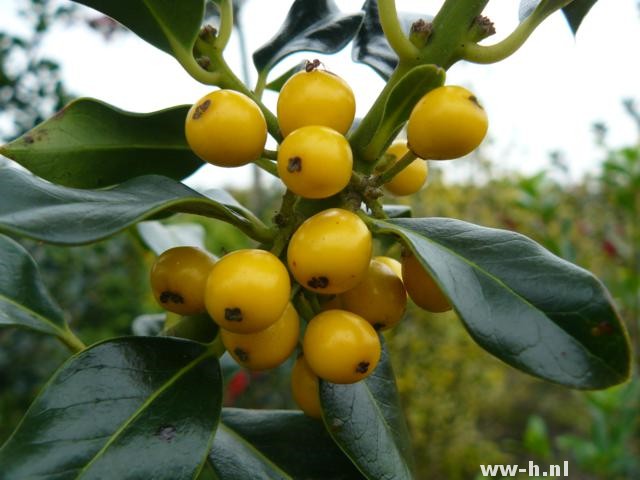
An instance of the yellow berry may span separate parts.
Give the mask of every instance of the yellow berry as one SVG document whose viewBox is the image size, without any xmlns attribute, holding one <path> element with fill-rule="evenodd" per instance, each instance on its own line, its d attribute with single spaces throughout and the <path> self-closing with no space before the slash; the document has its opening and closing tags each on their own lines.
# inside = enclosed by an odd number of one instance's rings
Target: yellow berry
<svg viewBox="0 0 640 480">
<path fill-rule="evenodd" d="M 420 190 L 426 181 L 428 174 L 428 168 L 427 163 L 424 159 L 417 158 L 411 163 L 397 174 L 388 182 L 383 186 L 390 192 L 397 196 L 404 196 L 413 194 Z M 392 165 L 402 158 L 409 150 L 404 143 L 396 143 L 388 148 L 386 153 L 394 157 Z"/>
<path fill-rule="evenodd" d="M 277 321 L 283 313 L 289 301 L 290 291 L 290 279 L 286 267 L 276 256 L 267 251 L 255 249 L 233 251 L 220 259 L 211 271 L 207 280 L 205 302 L 208 313 L 221 328 L 237 333 L 254 333 L 265 329 Z"/>
<path fill-rule="evenodd" d="M 235 360 L 244 367 L 256 371 L 265 370 L 277 367 L 289 357 L 297 345 L 300 329 L 298 315 L 294 307 L 289 303 L 281 317 L 274 323 L 265 329 L 256 333 L 244 334 L 234 333 L 221 328 L 220 334 L 225 347 Z"/>
<path fill-rule="evenodd" d="M 232 90 L 217 90 L 207 95 L 194 104 L 189 111 L 186 119 L 185 128 L 186 139 L 191 149 L 202 159 L 212 164 L 223 167 L 235 167 L 247 164 L 258 159 L 263 152 L 267 137 L 267 125 L 263 114 L 257 104 L 247 96 Z"/>
<path fill-rule="evenodd" d="M 349 130 L 355 116 L 355 98 L 353 92 L 347 83 L 338 76 L 326 71 L 315 70 L 310 72 L 303 71 L 294 75 L 285 83 L 280 92 L 277 105 L 277 115 L 281 133 L 285 137 L 298 128 L 310 125 L 318 125 L 325 126 L 344 134 Z"/>
<path fill-rule="evenodd" d="M 461 86 L 443 86 L 430 91 L 416 104 L 411 113 L 407 125 L 407 136 L 409 148 L 420 158 L 438 160 L 443 160 L 456 158 L 466 155 L 479 146 L 486 134 L 488 126 L 488 119 L 485 111 L 473 94 Z"/>
<path fill-rule="evenodd" d="M 150 272 L 150 279 L 153 295 L 157 302 L 167 310 L 182 315 L 196 315 L 205 311 L 204 295 L 207 278 L 214 265 L 215 259 L 207 252 L 195 247 L 184 246 L 172 248 L 162 253 L 155 261 Z"/>
<path fill-rule="evenodd" d="M 316 199 L 329 197 L 343 190 L 350 181 L 353 163 L 352 152 L 349 144 L 343 135 L 327 127 L 313 125 L 299 128 L 286 137 L 280 146 L 277 157 L 277 163 L 278 173 L 281 179 L 290 190 L 302 197 Z"/>
<path fill-rule="evenodd" d="M 321 419 L 321 406 L 319 396 L 319 382 L 318 378 L 309 367 L 303 355 L 296 360 L 291 373 L 291 387 L 293 398 L 300 409 L 307 415 L 313 418 Z"/>
<path fill-rule="evenodd" d="M 340 295 L 344 309 L 360 316 L 366 320 L 377 330 L 386 330 L 396 325 L 401 319 L 406 308 L 407 296 L 402 280 L 385 264 L 374 259 L 370 263 L 366 276 L 358 285 Z"/>
<path fill-rule="evenodd" d="M 356 214 L 343 209 L 333 208 L 321 212 L 307 219 L 292 236 L 288 248 L 287 257 L 289 268 L 296 280 L 307 289 L 324 294 L 334 294 L 346 291 L 358 284 L 366 274 L 371 256 L 372 246 L 371 234 L 366 225 Z"/>
<path fill-rule="evenodd" d="M 303 340 L 303 349 L 307 363 L 313 372 L 319 377 L 332 383 L 345 384 L 354 383 L 365 378 L 373 372 L 377 365 L 381 354 L 381 345 L 377 334 L 372 325 L 358 315 L 342 310 L 328 310 L 317 315 L 308 323 Z"/>
<path fill-rule="evenodd" d="M 447 311 L 452 308 L 448 300 L 432 277 L 423 267 L 414 255 L 410 254 L 403 257 L 402 262 L 402 274 L 405 287 L 410 297 L 416 305 L 430 312 L 438 313 Z"/>
</svg>

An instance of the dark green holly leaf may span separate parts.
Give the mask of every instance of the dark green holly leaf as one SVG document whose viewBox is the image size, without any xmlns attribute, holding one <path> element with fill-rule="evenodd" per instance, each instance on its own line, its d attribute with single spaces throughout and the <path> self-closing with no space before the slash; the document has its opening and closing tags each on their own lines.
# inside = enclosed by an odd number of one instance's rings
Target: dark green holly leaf
<svg viewBox="0 0 640 480">
<path fill-rule="evenodd" d="M 335 444 L 324 428 L 321 422 L 310 418 L 298 411 L 274 410 L 252 410 L 225 408 L 222 413 L 222 423 L 237 434 L 294 478 L 313 480 L 349 480 L 362 478 L 353 465 Z"/>
<path fill-rule="evenodd" d="M 531 15 L 535 11 L 539 4 L 546 0 L 521 0 L 519 5 L 518 18 L 520 22 L 521 22 Z"/>
<path fill-rule="evenodd" d="M 569 25 L 575 36 L 584 18 L 597 1 L 598 0 L 575 0 L 562 9 L 562 10 Z"/>
<path fill-rule="evenodd" d="M 377 232 L 395 234 L 414 252 L 448 297 L 472 337 L 486 350 L 514 367 L 541 378 L 575 388 L 590 389 L 604 388 L 622 382 L 628 378 L 630 366 L 630 348 L 627 333 L 604 286 L 590 273 L 555 256 L 528 238 L 515 232 L 486 228 L 458 220 L 443 218 L 397 219 L 375 222 Z"/>
<path fill-rule="evenodd" d="M 28 329 L 62 338 L 68 337 L 68 328 L 61 310 L 48 292 L 42 281 L 35 261 L 23 247 L 8 237 L 0 234 L 0 327 L 10 326 Z"/>
<path fill-rule="evenodd" d="M 257 450 L 249 443 L 222 422 L 217 429 L 212 451 L 209 456 L 209 461 L 218 477 L 225 480 L 243 480 L 251 478 L 262 478 L 272 480 L 288 480 L 292 478 Z"/>
<path fill-rule="evenodd" d="M 582 21 L 589 11 L 598 0 L 521 0 L 519 8 L 519 20 L 521 22 L 531 15 L 535 10 L 537 14 L 546 15 L 558 9 L 563 5 L 562 10 L 567 21 L 573 33 L 576 33 Z"/>
<path fill-rule="evenodd" d="M 158 174 L 177 179 L 185 178 L 204 164 L 190 149 L 185 140 L 184 125 L 189 106 L 182 106 L 147 114 L 139 114 L 122 111 L 100 101 L 84 98 L 72 102 L 51 118 L 9 144 L 0 147 L 0 153 L 16 161 L 37 175 L 49 181 L 67 186 L 83 188 L 98 188 L 116 184 L 134 177 L 147 174 Z"/>
<path fill-rule="evenodd" d="M 377 148 L 376 155 L 382 153 L 388 145 L 379 145 L 381 139 L 388 143 L 392 141 L 408 119 L 415 104 L 429 91 L 444 84 L 446 74 L 444 70 L 434 65 L 421 65 L 412 69 L 401 78 L 389 94 L 378 124 L 371 124 L 370 128 L 357 130 L 351 138 L 354 147 L 361 150 L 376 141 Z"/>
<path fill-rule="evenodd" d="M 202 225 L 195 223 L 183 223 L 166 225 L 158 221 L 145 221 L 137 224 L 136 227 L 141 239 L 149 249 L 158 255 L 171 248 L 181 246 L 191 246 L 205 249 L 205 237 L 206 233 Z"/>
<path fill-rule="evenodd" d="M 133 178 L 109 190 L 83 190 L 64 187 L 48 183 L 27 173 L 11 168 L 3 168 L 0 174 L 0 189 L 4 197 L 0 205 L 0 231 L 61 245 L 75 245 L 95 242 L 115 234 L 135 223 L 163 212 L 172 213 L 179 212 L 194 213 L 226 221 L 236 226 L 257 240 L 270 238 L 267 230 L 249 211 L 240 205 L 226 191 L 214 190 L 201 194 L 180 183 L 165 177 L 152 175 Z"/>
<path fill-rule="evenodd" d="M 174 0 L 73 0 L 77 2 L 93 8 L 111 17 L 125 26 L 146 41 L 158 48 L 174 56 L 191 55 L 191 51 L 197 35 L 202 25 L 205 8 L 205 0 L 182 0 L 178 2 Z"/>
<path fill-rule="evenodd" d="M 394 374 L 387 350 L 383 343 L 382 356 L 377 367 L 371 375 L 363 381 L 348 385 L 339 385 L 321 381 L 320 391 L 324 422 L 327 429 L 337 443 L 367 479 L 376 480 L 384 478 L 405 479 L 409 480 L 413 478 L 413 461 L 410 439 L 397 392 Z"/>
<path fill-rule="evenodd" d="M 405 75 L 401 78 L 390 93 L 384 108 L 384 111 L 381 118 L 380 125 L 384 125 L 385 131 L 397 131 L 402 127 L 409 117 L 412 110 L 417 102 L 429 91 L 444 84 L 446 73 L 443 69 L 434 65 L 421 65 L 412 69 Z"/>
<path fill-rule="evenodd" d="M 354 61 L 366 64 L 375 70 L 383 79 L 388 80 L 396 66 L 398 62 L 398 57 L 391 48 L 384 34 L 380 24 L 377 0 L 367 0 L 363 6 L 365 14 L 363 22 L 355 37 L 352 52 L 352 57 Z M 403 12 L 399 12 L 398 16 L 404 31 L 408 34 L 413 23 L 420 19 L 430 22 L 432 17 L 415 13 Z"/>
<path fill-rule="evenodd" d="M 171 480 L 196 477 L 209 451 L 219 417 L 222 396 L 219 364 L 211 351 L 197 343 L 170 338 L 154 337 L 132 337 L 117 339 L 98 344 L 73 357 L 56 373 L 33 403 L 15 432 L 0 450 L 3 480 L 23 480 L 33 478 L 75 479 L 138 478 Z"/>
<path fill-rule="evenodd" d="M 359 27 L 363 16 L 362 12 L 351 14 L 343 14 L 333 0 L 316 0 L 311 2 L 306 0 L 295 0 L 289 11 L 281 28 L 269 42 L 253 53 L 253 61 L 258 71 L 269 70 L 282 59 L 293 53 L 303 51 L 317 52 L 325 54 L 336 53 L 347 45 L 352 39 Z"/>
</svg>

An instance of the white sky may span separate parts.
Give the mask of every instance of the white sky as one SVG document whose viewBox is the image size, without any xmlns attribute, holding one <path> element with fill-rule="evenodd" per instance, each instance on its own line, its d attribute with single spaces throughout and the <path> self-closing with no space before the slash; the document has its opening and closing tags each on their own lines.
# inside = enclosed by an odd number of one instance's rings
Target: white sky
<svg viewBox="0 0 640 480">
<path fill-rule="evenodd" d="M 594 121 L 603 121 L 609 126 L 609 141 L 614 145 L 624 145 L 638 141 L 636 128 L 623 111 L 621 100 L 628 97 L 640 100 L 640 67 L 636 57 L 640 40 L 640 17 L 635 0 L 600 0 L 593 8 L 574 39 L 561 13 L 556 13 L 540 26 L 521 50 L 505 61 L 490 65 L 457 64 L 448 72 L 447 83 L 466 85 L 476 93 L 489 114 L 491 142 L 484 151 L 504 168 L 533 172 L 549 164 L 549 152 L 560 149 L 565 152 L 573 175 L 596 171 L 601 154 L 594 146 L 591 127 Z M 99 98 L 126 110 L 146 112 L 184 103 L 192 103 L 212 88 L 197 83 L 169 56 L 132 35 L 122 35 L 107 43 L 84 27 L 67 28 L 63 25 L 53 28 L 41 53 L 58 59 L 62 65 L 63 77 L 69 89 L 79 95 Z M 356 93 L 358 115 L 363 115 L 384 83 L 368 67 L 350 62 L 350 47 L 336 56 L 324 57 L 314 54 L 301 54 L 288 58 L 275 72 L 282 71 L 304 58 L 321 58 L 327 67 L 347 80 Z M 249 0 L 244 14 L 249 52 L 264 44 L 277 30 L 292 0 Z M 492 43 L 507 35 L 516 25 L 519 0 L 492 0 L 484 13 L 494 21 L 498 33 L 484 43 Z M 250 168 L 222 169 L 206 166 L 189 183 L 199 185 L 246 185 L 251 179 Z M 398 9 L 433 15 L 442 1 L 425 0 L 398 0 Z M 0 29 L 21 30 L 13 14 L 17 1 L 0 0 Z M 237 40 L 233 38 L 226 56 L 233 68 L 239 72 Z M 468 162 L 439 162 L 438 167 L 451 174 L 461 167 L 469 169 Z M 361 0 L 336 0 L 344 11 L 354 11 L 362 4 Z M 266 94 L 265 103 L 275 107 L 275 95 Z"/>
</svg>

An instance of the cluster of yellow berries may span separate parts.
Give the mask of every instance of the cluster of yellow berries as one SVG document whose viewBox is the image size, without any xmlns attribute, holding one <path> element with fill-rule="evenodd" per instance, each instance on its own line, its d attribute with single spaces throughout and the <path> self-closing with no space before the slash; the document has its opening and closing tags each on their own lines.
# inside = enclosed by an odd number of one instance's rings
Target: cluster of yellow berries
<svg viewBox="0 0 640 480">
<path fill-rule="evenodd" d="M 353 154 L 345 135 L 351 126 L 355 116 L 355 98 L 352 90 L 346 82 L 335 74 L 322 70 L 311 68 L 293 75 L 282 87 L 277 101 L 277 117 L 280 131 L 284 139 L 278 148 L 277 159 L 278 175 L 288 189 L 300 196 L 313 199 L 325 198 L 341 192 L 348 184 L 352 176 Z M 469 153 L 478 146 L 486 134 L 488 123 L 485 111 L 469 91 L 460 86 L 443 86 L 430 91 L 416 104 L 407 123 L 407 141 L 392 144 L 386 152 L 386 160 L 380 164 L 387 168 L 410 151 L 418 158 L 385 184 L 386 189 L 396 195 L 409 195 L 419 190 L 424 184 L 428 175 L 427 162 L 421 159 L 441 160 L 457 158 Z M 251 163 L 261 157 L 267 140 L 267 125 L 263 114 L 257 104 L 247 96 L 232 90 L 217 90 L 207 95 L 194 104 L 187 115 L 185 129 L 187 141 L 194 152 L 204 160 L 217 166 L 234 167 Z"/>
<path fill-rule="evenodd" d="M 205 312 L 219 325 L 223 344 L 238 363 L 252 370 L 271 369 L 286 361 L 300 343 L 301 327 L 298 313 L 292 302 L 292 281 L 316 295 L 317 307 L 302 334 L 301 352 L 292 370 L 292 393 L 299 406 L 310 416 L 320 417 L 319 379 L 340 384 L 357 382 L 372 373 L 380 359 L 381 349 L 378 331 L 393 327 L 403 318 L 408 295 L 417 305 L 432 312 L 442 312 L 452 308 L 436 283 L 414 255 L 403 256 L 402 263 L 388 257 L 373 257 L 372 233 L 357 213 L 334 207 L 307 218 L 289 238 L 285 262 L 266 250 L 250 249 L 234 251 L 217 260 L 200 248 L 176 247 L 160 255 L 151 269 L 151 284 L 156 299 L 165 309 L 186 316 Z M 277 172 L 289 190 L 303 198 L 318 199 L 338 194 L 351 182 L 354 155 L 345 136 L 355 117 L 355 97 L 345 80 L 313 66 L 292 76 L 282 87 L 277 103 L 277 119 L 283 139 L 277 151 Z M 469 153 L 482 141 L 487 129 L 486 114 L 472 95 L 461 87 L 439 87 L 423 97 L 412 111 L 407 126 L 407 142 L 390 145 L 383 162 L 386 169 L 410 152 L 417 158 L 384 186 L 396 195 L 408 195 L 420 189 L 427 178 L 427 165 L 423 158 L 438 159 L 455 158 Z M 267 123 L 258 105 L 246 95 L 230 90 L 217 90 L 201 99 L 190 109 L 186 121 L 186 139 L 195 153 L 209 163 L 227 167 L 244 165 L 262 157 L 267 136 Z"/>
<path fill-rule="evenodd" d="M 156 259 L 150 273 L 152 289 L 157 302 L 169 311 L 184 315 L 208 314 L 219 325 L 223 345 L 238 363 L 251 370 L 267 370 L 282 364 L 295 351 L 300 335 L 300 323 L 298 313 L 290 301 L 291 289 L 289 270 L 297 282 L 305 288 L 320 295 L 321 311 L 309 321 L 302 339 L 302 355 L 298 357 L 292 373 L 292 388 L 295 399 L 305 412 L 313 416 L 319 416 L 318 377 L 333 383 L 354 383 L 366 377 L 375 369 L 380 357 L 381 347 L 377 331 L 391 328 L 401 320 L 405 310 L 408 293 L 417 304 L 433 312 L 449 310 L 450 305 L 438 287 L 413 256 L 403 257 L 402 263 L 388 257 L 372 257 L 372 235 L 357 214 L 335 207 L 319 213 L 306 220 L 292 236 L 287 253 L 288 268 L 274 255 L 261 249 L 248 249 L 231 252 L 217 261 L 208 253 L 196 247 L 178 247 L 167 250 Z"/>
</svg>

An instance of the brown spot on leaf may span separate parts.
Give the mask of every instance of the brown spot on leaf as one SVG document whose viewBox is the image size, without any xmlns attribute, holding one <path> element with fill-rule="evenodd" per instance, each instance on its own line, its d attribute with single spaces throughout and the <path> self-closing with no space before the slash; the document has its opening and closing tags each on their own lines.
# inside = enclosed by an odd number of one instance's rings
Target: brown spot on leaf
<svg viewBox="0 0 640 480">
<path fill-rule="evenodd" d="M 606 321 L 602 321 L 596 326 L 591 329 L 591 334 L 596 337 L 606 335 L 610 335 L 614 333 L 614 329 L 611 323 Z"/>
<path fill-rule="evenodd" d="M 211 104 L 211 100 L 207 99 L 199 105 L 196 108 L 192 116 L 193 119 L 195 120 L 199 119 L 210 106 Z"/>
<path fill-rule="evenodd" d="M 227 321 L 234 322 L 241 322 L 243 319 L 243 317 L 241 309 L 237 307 L 233 307 L 235 308 L 225 308 L 225 318 Z"/>
<path fill-rule="evenodd" d="M 171 425 L 164 425 L 160 426 L 155 435 L 168 443 L 172 441 L 175 437 L 177 432 L 175 427 Z"/>
<path fill-rule="evenodd" d="M 31 135 L 25 135 L 24 138 L 24 142 L 27 144 L 33 144 L 35 140 L 34 139 Z"/>
</svg>

